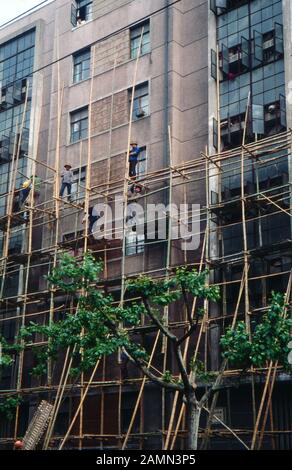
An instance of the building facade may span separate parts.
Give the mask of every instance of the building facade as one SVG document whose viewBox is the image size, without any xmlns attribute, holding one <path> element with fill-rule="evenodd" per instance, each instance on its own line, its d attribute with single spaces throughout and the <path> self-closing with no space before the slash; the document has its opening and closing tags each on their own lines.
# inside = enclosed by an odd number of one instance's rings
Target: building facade
<svg viewBox="0 0 292 470">
<path fill-rule="evenodd" d="M 290 148 L 274 151 L 274 160 L 264 156 L 262 161 L 247 159 L 244 165 L 244 186 L 240 174 L 240 153 L 232 154 L 233 149 L 274 137 L 290 129 L 292 116 L 289 102 L 291 67 L 291 4 L 284 0 L 179 0 L 115 0 L 53 0 L 0 28 L 0 81 L 1 85 L 0 138 L 2 279 L 1 290 L 1 334 L 11 342 L 21 326 L 34 317 L 44 324 L 68 307 L 64 299 L 48 290 L 45 277 L 55 261 L 56 247 L 68 250 L 78 256 L 84 248 L 84 202 L 90 187 L 89 206 L 107 202 L 112 208 L 114 196 L 124 202 L 127 146 L 130 138 L 142 148 L 137 166 L 137 175 L 144 193 L 141 203 L 144 207 L 150 203 L 201 204 L 201 219 L 197 247 L 185 251 L 178 240 L 151 240 L 130 225 L 119 240 L 94 242 L 90 247 L 106 265 L 105 284 L 116 300 L 120 300 L 123 278 L 144 272 L 159 276 L 167 273 L 169 268 L 184 264 L 197 265 L 201 259 L 206 227 L 210 231 L 207 260 L 211 281 L 223 286 L 220 306 L 210 305 L 210 326 L 202 355 L 207 369 L 218 370 L 220 363 L 219 338 L 237 306 L 242 273 L 248 257 L 250 282 L 246 288 L 249 305 L 241 301 L 238 310 L 252 314 L 266 308 L 272 289 L 286 292 L 291 268 L 291 244 L 290 199 L 291 163 Z M 82 431 L 77 421 L 66 444 L 67 448 L 120 448 L 129 425 L 139 390 L 139 372 L 130 365 L 126 376 L 120 356 L 105 358 L 84 405 Z M 1 373 L 0 386 L 2 398 L 10 391 L 24 395 L 16 423 L 3 420 L 0 426 L 0 446 L 10 448 L 16 435 L 22 437 L 41 399 L 53 399 L 61 377 L 62 360 L 51 375 L 41 379 L 32 377 L 30 371 L 34 364 L 33 351 L 29 350 Z M 127 447 L 154 449 L 163 448 L 173 404 L 173 396 L 147 383 Z M 258 408 L 264 379 L 258 377 L 251 398 L 250 378 L 237 390 L 226 389 L 219 398 L 217 412 L 230 427 L 251 430 L 253 426 L 253 408 Z M 276 384 L 274 406 L 275 430 L 288 431 L 292 424 L 291 383 L 283 373 Z M 73 384 L 70 392 L 66 394 L 58 415 L 52 441 L 53 448 L 66 432 L 80 400 L 80 389 Z M 23 184 L 32 175 L 37 175 L 42 181 L 34 209 L 27 212 L 14 206 Z M 194 181 L 188 181 L 187 171 L 201 161 L 204 156 L 223 155 L 220 174 L 202 164 Z M 73 178 L 71 200 L 59 199 L 61 173 L 66 163 L 72 166 Z M 292 448 L 291 435 L 278 433 L 263 440 L 266 448 Z M 219 426 L 210 444 L 212 448 L 238 448 L 238 442 L 226 437 Z M 161 343 L 155 358 L 155 368 L 173 366 Z M 139 333 L 150 350 L 154 340 L 154 331 L 145 324 Z M 285 210 L 270 210 L 258 199 L 273 198 L 276 193 L 276 204 Z M 183 322 L 183 313 L 170 311 L 171 322 Z M 177 448 L 185 445 L 185 433 L 183 429 L 176 442 Z M 134 201 L 130 183 L 125 195 L 128 201 Z M 178 178 L 178 185 L 172 190 L 172 177 Z M 247 224 L 242 219 L 242 200 Z M 166 168 L 171 168 L 168 178 L 164 177 Z M 282 415 L 290 416 L 286 424 Z"/>
</svg>

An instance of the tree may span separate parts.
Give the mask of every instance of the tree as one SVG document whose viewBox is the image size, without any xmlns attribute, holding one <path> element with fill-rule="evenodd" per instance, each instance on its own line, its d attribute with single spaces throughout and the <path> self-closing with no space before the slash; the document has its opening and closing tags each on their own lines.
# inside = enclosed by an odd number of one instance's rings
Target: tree
<svg viewBox="0 0 292 470">
<path fill-rule="evenodd" d="M 251 341 L 244 322 L 238 322 L 234 329 L 228 328 L 225 333 L 221 338 L 221 344 L 223 348 L 223 355 L 228 361 L 230 366 L 234 366 L 238 368 L 247 369 L 252 366 L 257 367 L 265 367 L 268 361 L 279 362 L 284 368 L 285 372 L 292 373 L 292 368 L 289 362 L 289 342 L 291 339 L 292 320 L 286 316 L 285 311 L 288 306 L 285 302 L 285 297 L 282 293 L 272 292 L 270 303 L 267 311 L 257 323 L 253 322 L 253 330 L 252 339 Z"/>
<path fill-rule="evenodd" d="M 192 312 L 193 299 L 196 297 L 201 303 L 206 300 L 216 302 L 220 299 L 218 287 L 207 285 L 208 272 L 200 272 L 179 267 L 171 277 L 161 280 L 154 279 L 142 275 L 128 282 L 127 288 L 130 298 L 139 300 L 125 302 L 122 306 L 115 303 L 113 298 L 104 291 L 99 285 L 102 263 L 96 261 L 92 254 L 86 254 L 81 261 L 65 253 L 60 256 L 57 266 L 47 278 L 54 288 L 72 296 L 77 306 L 75 314 L 67 313 L 63 319 L 45 326 L 34 323 L 22 328 L 16 342 L 12 345 L 2 344 L 6 363 L 10 364 L 15 353 L 32 342 L 32 337 L 36 332 L 42 334 L 47 341 L 47 345 L 37 350 L 37 364 L 32 373 L 38 376 L 46 374 L 48 359 L 57 360 L 62 351 L 69 349 L 73 358 L 71 374 L 76 376 L 94 367 L 99 359 L 122 349 L 127 356 L 142 372 L 148 379 L 160 387 L 180 393 L 186 405 L 188 424 L 188 449 L 193 450 L 197 449 L 200 418 L 202 410 L 211 396 L 219 390 L 227 360 L 240 359 L 242 367 L 247 366 L 247 358 L 250 354 L 250 346 L 240 323 L 237 327 L 234 334 L 228 330 L 222 341 L 225 358 L 216 378 L 207 374 L 199 361 L 191 359 L 186 362 L 183 357 L 182 349 L 187 339 L 194 335 L 204 312 L 199 308 Z M 153 324 L 169 342 L 180 375 L 179 380 L 170 370 L 163 375 L 153 372 L 148 366 L 148 354 L 131 329 L 120 325 L 126 325 L 136 327 L 140 325 L 142 315 L 146 315 Z M 187 323 L 187 331 L 182 333 L 169 327 L 164 320 L 164 308 L 173 306 L 186 309 Z M 199 398 L 197 391 L 197 383 L 203 380 L 209 381 L 207 391 Z M 284 307 L 281 302 L 273 309 L 274 315 L 279 316 Z M 258 343 L 262 338 L 262 330 L 258 335 Z M 273 326 L 273 334 L 280 331 Z M 279 347 L 282 352 L 282 341 Z M 238 350 L 242 352 L 236 356 Z"/>
<path fill-rule="evenodd" d="M 219 300 L 219 292 L 217 287 L 206 285 L 207 272 L 198 273 L 196 270 L 178 269 L 171 278 L 159 281 L 143 275 L 127 283 L 127 293 L 140 300 L 133 302 L 127 302 L 122 306 L 115 305 L 113 298 L 98 287 L 99 277 L 102 270 L 102 263 L 96 261 L 91 254 L 86 254 L 81 262 L 68 254 L 64 253 L 60 257 L 59 262 L 48 278 L 51 285 L 74 298 L 78 306 L 75 314 L 66 314 L 65 318 L 45 326 L 34 323 L 22 328 L 15 344 L 4 346 L 6 363 L 10 363 L 13 357 L 8 355 L 18 352 L 21 348 L 30 344 L 35 333 L 41 333 L 47 341 L 47 345 L 38 349 L 36 354 L 37 364 L 32 371 L 35 376 L 46 375 L 48 359 L 57 360 L 60 353 L 70 347 L 74 360 L 71 374 L 76 376 L 94 367 L 99 358 L 105 355 L 110 355 L 122 348 L 127 356 L 149 379 L 160 387 L 181 393 L 187 406 L 189 429 L 189 448 L 194 450 L 197 446 L 199 423 L 201 411 L 209 396 L 209 392 L 199 400 L 196 394 L 196 377 L 202 373 L 199 362 L 187 364 L 183 359 L 182 348 L 186 340 L 195 333 L 202 312 L 199 308 L 192 316 L 192 298 L 215 301 Z M 124 328 L 121 324 L 135 327 L 140 325 L 142 315 L 147 315 L 151 322 L 169 340 L 180 375 L 180 380 L 176 379 L 170 371 L 161 376 L 154 374 L 147 366 L 148 354 L 129 328 Z M 179 301 L 186 307 L 188 322 L 188 331 L 179 337 L 163 321 L 163 309 Z M 189 373 L 193 369 L 192 380 Z"/>
</svg>

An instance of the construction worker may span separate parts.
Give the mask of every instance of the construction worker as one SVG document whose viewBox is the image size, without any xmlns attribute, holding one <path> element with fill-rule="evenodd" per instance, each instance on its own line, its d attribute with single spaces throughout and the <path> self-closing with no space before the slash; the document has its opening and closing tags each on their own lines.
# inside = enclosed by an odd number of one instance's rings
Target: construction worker
<svg viewBox="0 0 292 470">
<path fill-rule="evenodd" d="M 22 184 L 22 188 L 20 192 L 20 203 L 23 205 L 26 201 L 30 193 L 31 189 L 31 181 L 30 179 L 23 182 L 25 183 Z"/>
<path fill-rule="evenodd" d="M 14 213 L 20 212 L 21 208 L 20 197 L 20 190 L 18 189 L 17 188 L 14 192 L 13 196 L 12 211 Z"/>
<path fill-rule="evenodd" d="M 138 157 L 141 151 L 141 150 L 140 146 L 139 148 L 136 142 L 131 142 L 130 146 L 129 159 L 129 174 L 130 178 L 135 178 L 137 175 L 136 171 L 136 167 L 138 162 Z"/>
<path fill-rule="evenodd" d="M 14 450 L 24 450 L 24 445 L 23 441 L 20 440 L 16 440 L 18 441 L 15 441 L 14 446 Z"/>
<path fill-rule="evenodd" d="M 90 207 L 88 213 L 88 230 L 89 234 L 92 234 L 93 232 L 93 228 L 95 223 L 101 218 L 100 213 L 99 215 L 94 207 Z M 82 222 L 84 224 L 86 221 L 86 213 L 85 216 Z"/>
<path fill-rule="evenodd" d="M 70 202 L 71 198 L 71 192 L 73 180 L 73 176 L 72 167 L 70 164 L 66 164 L 65 166 L 64 164 L 64 169 L 61 174 L 62 182 L 60 192 L 60 197 L 63 197 L 65 190 L 66 189 L 67 189 L 68 199 Z"/>
<path fill-rule="evenodd" d="M 132 184 L 130 188 L 131 193 L 134 194 L 140 194 L 142 192 L 143 188 L 140 184 Z"/>
<path fill-rule="evenodd" d="M 32 184 L 31 185 L 34 189 L 34 198 L 37 199 L 38 199 L 40 195 L 41 183 L 41 178 L 36 175 L 32 175 L 30 178 Z"/>
</svg>

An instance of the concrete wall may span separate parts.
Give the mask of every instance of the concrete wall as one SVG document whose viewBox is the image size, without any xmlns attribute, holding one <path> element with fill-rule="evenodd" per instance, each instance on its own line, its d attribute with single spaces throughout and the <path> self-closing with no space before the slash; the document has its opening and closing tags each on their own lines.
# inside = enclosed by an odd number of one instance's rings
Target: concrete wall
<svg viewBox="0 0 292 470">
<path fill-rule="evenodd" d="M 60 172 L 65 162 L 70 162 L 74 168 L 85 165 L 87 161 L 88 146 L 86 141 L 70 144 L 70 112 L 87 105 L 90 97 L 90 79 L 76 84 L 72 84 L 72 54 L 85 47 L 92 46 L 94 76 L 93 81 L 91 146 L 92 150 L 91 159 L 95 164 L 91 185 L 97 184 L 124 173 L 123 159 L 127 148 L 129 113 L 128 91 L 133 85 L 135 61 L 130 59 L 130 32 L 128 26 L 150 15 L 151 39 L 151 52 L 141 57 L 138 69 L 137 84 L 148 81 L 150 96 L 150 115 L 132 124 L 132 137 L 142 145 L 146 145 L 148 154 L 147 171 L 153 171 L 166 167 L 169 163 L 168 128 L 170 124 L 173 150 L 171 163 L 175 165 L 194 158 L 204 149 L 208 141 L 208 0 L 183 0 L 169 9 L 162 10 L 171 0 L 128 1 L 122 0 L 117 2 L 95 1 L 93 7 L 93 20 L 73 29 L 71 22 L 71 0 L 57 0 L 8 26 L 0 32 L 0 42 L 36 24 L 38 35 L 36 54 L 36 73 L 34 77 L 34 93 L 32 125 L 39 132 L 32 133 L 31 151 L 50 166 L 55 168 L 56 156 L 58 104 L 58 93 L 63 88 L 60 137 Z M 205 190 L 189 185 L 187 191 L 188 202 L 199 202 Z M 65 232 L 76 229 L 69 214 L 61 224 L 61 230 Z M 45 171 L 43 167 L 38 167 L 38 173 L 53 182 L 54 173 L 50 170 Z M 176 190 L 174 202 L 183 202 L 183 190 Z M 49 242 L 51 231 L 44 228 L 44 245 Z M 52 184 L 47 184 L 46 200 L 52 198 Z M 158 196 L 158 202 L 167 202 L 167 191 Z M 179 249 L 172 261 L 179 261 Z M 112 162 L 105 164 L 110 155 Z M 109 173 L 104 172 L 104 166 L 109 169 Z M 112 129 L 110 133 L 111 117 L 112 115 Z M 109 37 L 114 31 L 118 34 Z"/>
</svg>

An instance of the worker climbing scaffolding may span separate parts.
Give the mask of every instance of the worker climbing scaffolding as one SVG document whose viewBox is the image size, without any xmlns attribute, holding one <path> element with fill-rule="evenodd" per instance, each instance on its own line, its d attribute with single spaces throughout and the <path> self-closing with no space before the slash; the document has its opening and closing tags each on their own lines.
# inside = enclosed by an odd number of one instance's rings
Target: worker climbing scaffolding
<svg viewBox="0 0 292 470">
<path fill-rule="evenodd" d="M 129 177 L 133 179 L 136 179 L 137 173 L 136 166 L 137 168 L 138 158 L 141 151 L 141 150 L 140 146 L 139 148 L 136 142 L 131 142 L 130 146 L 129 161 Z"/>
<path fill-rule="evenodd" d="M 71 194 L 73 179 L 73 175 L 72 166 L 69 164 L 64 164 L 64 169 L 61 174 L 61 182 L 60 197 L 63 197 L 66 189 L 67 189 L 68 200 L 70 201 L 71 199 Z"/>
<path fill-rule="evenodd" d="M 30 179 L 25 181 L 24 181 L 22 185 L 22 188 L 20 192 L 20 201 L 21 205 L 24 205 L 30 193 L 31 189 L 31 183 L 32 183 Z"/>
<path fill-rule="evenodd" d="M 142 151 L 141 147 L 138 146 L 137 142 L 133 141 L 130 145 L 129 160 L 129 176 L 132 180 L 136 180 L 137 178 L 137 167 L 139 155 Z M 136 183 L 135 183 L 131 185 L 130 190 L 132 194 L 136 194 L 141 193 L 142 189 L 142 186 Z"/>
<path fill-rule="evenodd" d="M 87 217 L 88 219 L 88 234 L 91 235 L 94 233 L 94 226 L 95 224 L 101 217 L 100 213 L 99 213 L 95 207 L 90 207 L 87 215 L 86 212 L 82 222 L 84 225 L 86 222 Z"/>
</svg>

